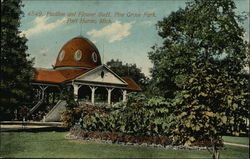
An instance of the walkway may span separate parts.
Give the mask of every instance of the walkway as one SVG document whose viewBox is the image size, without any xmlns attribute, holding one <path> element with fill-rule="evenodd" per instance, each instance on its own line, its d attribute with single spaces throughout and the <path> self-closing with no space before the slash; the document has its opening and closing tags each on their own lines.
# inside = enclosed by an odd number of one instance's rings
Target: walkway
<svg viewBox="0 0 250 159">
<path fill-rule="evenodd" d="M 20 121 L 0 121 L 0 132 L 11 131 L 18 131 L 33 130 L 50 129 L 59 128 L 64 129 L 61 127 L 62 123 L 60 122 L 46 122 L 28 121 L 24 122 Z M 229 145 L 241 147 L 249 148 L 249 145 L 239 144 L 234 143 L 224 142 L 225 145 Z"/>
<path fill-rule="evenodd" d="M 23 122 L 21 121 L 0 121 L 0 132 L 11 131 L 38 131 L 44 129 L 42 130 L 48 129 L 46 130 L 58 129 L 62 129 L 62 126 L 61 128 L 62 123 L 60 122 L 46 122 L 28 121 Z"/>
<path fill-rule="evenodd" d="M 230 145 L 234 146 L 243 147 L 249 148 L 249 145 L 239 144 L 234 143 L 224 142 L 225 145 Z"/>
</svg>

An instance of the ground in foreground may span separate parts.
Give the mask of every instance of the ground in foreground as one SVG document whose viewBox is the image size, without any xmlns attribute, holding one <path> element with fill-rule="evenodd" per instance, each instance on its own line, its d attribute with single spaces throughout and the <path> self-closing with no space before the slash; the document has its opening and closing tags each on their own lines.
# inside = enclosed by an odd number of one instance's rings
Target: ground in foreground
<svg viewBox="0 0 250 159">
<path fill-rule="evenodd" d="M 42 157 L 49 158 L 55 157 L 58 158 L 89 158 L 96 157 L 108 158 L 106 157 L 117 158 L 119 157 L 124 158 L 158 158 L 162 157 L 167 158 L 211 158 L 211 154 L 207 151 L 185 150 L 167 150 L 159 148 L 141 147 L 129 146 L 125 146 L 114 144 L 104 144 L 90 143 L 80 142 L 73 140 L 69 140 L 65 138 L 66 132 L 54 132 L 39 132 L 35 133 L 31 132 L 1 132 L 0 137 L 0 157 L 4 157 L 27 158 L 25 157 L 38 158 Z M 248 158 L 249 152 L 248 148 L 239 147 L 226 145 L 221 154 L 221 158 L 238 158 L 242 159 L 244 158 Z"/>
</svg>

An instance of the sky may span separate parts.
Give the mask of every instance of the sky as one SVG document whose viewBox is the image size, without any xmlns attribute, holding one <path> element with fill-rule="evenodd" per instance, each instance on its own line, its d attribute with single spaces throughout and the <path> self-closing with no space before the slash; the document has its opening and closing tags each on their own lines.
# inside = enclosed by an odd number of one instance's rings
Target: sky
<svg viewBox="0 0 250 159">
<path fill-rule="evenodd" d="M 161 45 L 163 41 L 157 33 L 156 23 L 169 15 L 171 12 L 176 11 L 180 8 L 184 8 L 186 4 L 186 0 L 117 0 L 58 0 L 23 0 L 24 7 L 22 8 L 24 15 L 21 20 L 21 24 L 20 29 L 27 38 L 28 52 L 31 58 L 35 58 L 34 67 L 47 68 L 51 68 L 55 64 L 56 58 L 61 48 L 65 43 L 73 38 L 81 35 L 92 41 L 97 47 L 102 58 L 102 63 L 105 63 L 111 59 L 118 59 L 126 63 L 135 63 L 142 71 L 146 76 L 150 76 L 150 68 L 153 66 L 148 57 L 148 52 L 150 52 L 152 46 L 156 44 Z M 245 39 L 249 41 L 249 0 L 235 0 L 237 8 L 236 12 L 239 14 L 246 11 L 248 18 L 243 25 L 246 31 Z"/>
</svg>

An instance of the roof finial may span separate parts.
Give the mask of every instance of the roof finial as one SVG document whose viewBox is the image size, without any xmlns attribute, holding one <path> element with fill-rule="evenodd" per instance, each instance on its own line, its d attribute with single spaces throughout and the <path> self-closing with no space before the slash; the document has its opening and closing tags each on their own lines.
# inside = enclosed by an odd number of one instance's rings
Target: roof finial
<svg viewBox="0 0 250 159">
<path fill-rule="evenodd" d="M 81 22 L 80 32 L 80 36 L 82 36 L 82 24 Z"/>
<path fill-rule="evenodd" d="M 103 44 L 103 52 L 102 50 L 103 54 L 103 58 L 102 56 L 103 62 L 103 64 L 105 64 L 104 53 L 105 55 L 104 48 L 104 41 Z"/>
</svg>

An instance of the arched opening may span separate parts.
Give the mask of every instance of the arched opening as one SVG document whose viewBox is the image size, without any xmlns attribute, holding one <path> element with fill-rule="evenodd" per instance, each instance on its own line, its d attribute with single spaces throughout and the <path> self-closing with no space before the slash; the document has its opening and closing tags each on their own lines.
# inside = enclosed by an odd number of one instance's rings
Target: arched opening
<svg viewBox="0 0 250 159">
<path fill-rule="evenodd" d="M 78 101 L 81 102 L 91 102 L 91 90 L 89 86 L 83 85 L 79 88 L 78 93 Z"/>
<path fill-rule="evenodd" d="M 123 97 L 122 90 L 117 88 L 116 88 L 112 91 L 111 98 L 111 102 L 114 104 L 118 102 L 121 102 Z"/>
<path fill-rule="evenodd" d="M 33 103 L 35 104 L 31 107 L 32 113 L 29 117 L 30 121 L 31 120 L 39 121 L 42 120 L 45 115 L 53 108 L 60 99 L 61 95 L 61 91 L 59 87 L 55 86 L 35 86 L 34 89 L 34 98 L 38 99 L 37 103 Z"/>
<path fill-rule="evenodd" d="M 95 103 L 107 103 L 108 97 L 108 93 L 106 88 L 104 87 L 98 87 L 95 92 Z"/>
<path fill-rule="evenodd" d="M 35 85 L 33 86 L 32 87 L 32 92 L 33 96 L 31 96 L 31 106 L 33 106 L 38 102 L 40 101 L 42 97 L 41 98 L 42 95 L 41 88 L 38 87 L 40 86 Z"/>
<path fill-rule="evenodd" d="M 59 88 L 57 87 L 49 86 L 51 87 L 48 87 L 45 91 L 45 97 L 46 95 L 45 99 L 45 103 L 49 105 L 54 105 L 59 101 L 60 97 L 60 93 L 61 93 Z"/>
</svg>

